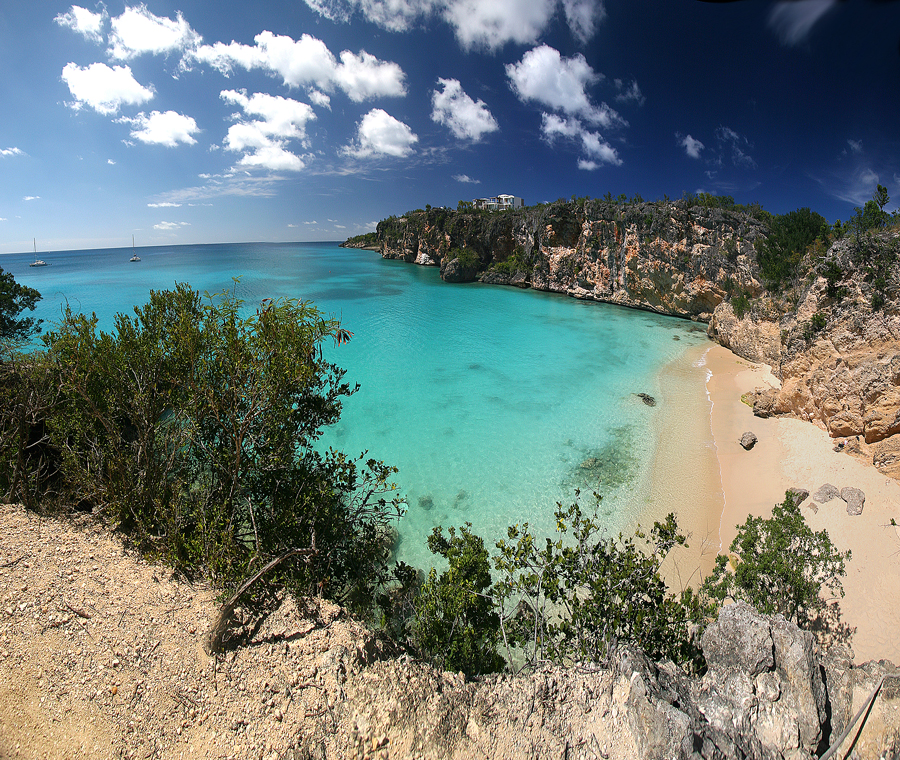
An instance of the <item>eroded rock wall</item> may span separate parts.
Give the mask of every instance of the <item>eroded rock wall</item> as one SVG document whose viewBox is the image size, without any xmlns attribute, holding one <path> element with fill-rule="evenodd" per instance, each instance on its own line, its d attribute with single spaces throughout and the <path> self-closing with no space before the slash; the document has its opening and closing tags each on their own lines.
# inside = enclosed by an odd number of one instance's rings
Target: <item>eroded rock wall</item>
<svg viewBox="0 0 900 760">
<path fill-rule="evenodd" d="M 763 291 L 756 274 L 754 243 L 764 233 L 765 227 L 747 214 L 667 202 L 622 205 L 610 202 L 590 201 L 579 203 L 562 202 L 495 214 L 464 213 L 441 209 L 419 212 L 379 223 L 378 236 L 384 257 L 440 267 L 443 278 L 454 282 L 479 280 L 494 284 L 506 284 L 565 294 L 576 298 L 608 302 L 706 321 L 731 291 L 741 290 L 754 295 Z M 454 255 L 459 248 L 475 252 L 479 264 L 463 272 Z"/>
</svg>

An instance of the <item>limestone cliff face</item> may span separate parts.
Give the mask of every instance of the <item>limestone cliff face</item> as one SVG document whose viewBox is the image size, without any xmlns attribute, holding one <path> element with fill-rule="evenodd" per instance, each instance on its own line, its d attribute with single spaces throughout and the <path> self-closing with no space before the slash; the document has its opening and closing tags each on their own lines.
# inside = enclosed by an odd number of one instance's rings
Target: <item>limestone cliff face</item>
<svg viewBox="0 0 900 760">
<path fill-rule="evenodd" d="M 763 225 L 746 214 L 666 202 L 620 205 L 612 201 L 561 202 L 515 211 L 491 214 L 464 213 L 441 209 L 413 213 L 403 218 L 386 220 L 377 226 L 383 257 L 440 267 L 443 279 L 453 282 L 473 281 L 520 286 L 708 321 L 714 309 L 727 298 L 729 290 L 740 288 L 753 295 L 763 292 L 756 273 L 754 243 L 766 231 Z M 478 259 L 465 267 L 456 254 L 460 248 L 473 252 Z"/>
<path fill-rule="evenodd" d="M 838 264 L 844 275 L 835 285 L 842 292 L 829 296 L 825 277 L 816 277 L 799 292 L 797 304 L 779 316 L 765 298 L 739 320 L 729 302 L 716 307 L 709 328 L 710 335 L 742 357 L 770 364 L 782 383 L 780 390 L 757 394 L 755 409 L 758 415 L 788 414 L 812 421 L 827 429 L 833 437 L 860 436 L 866 444 L 875 444 L 900 432 L 900 305 L 896 299 L 898 274 L 893 266 L 883 286 L 886 301 L 878 309 L 871 306 L 878 287 L 871 276 L 871 253 L 860 252 L 852 239 L 836 242 L 825 258 Z M 870 245 L 889 251 L 900 244 L 900 234 L 884 233 L 869 240 Z"/>
</svg>

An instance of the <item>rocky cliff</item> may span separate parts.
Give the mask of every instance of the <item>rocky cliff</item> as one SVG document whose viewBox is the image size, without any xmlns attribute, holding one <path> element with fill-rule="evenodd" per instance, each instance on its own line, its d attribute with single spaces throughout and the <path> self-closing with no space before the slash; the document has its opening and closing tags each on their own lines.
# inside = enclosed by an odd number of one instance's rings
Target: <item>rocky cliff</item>
<svg viewBox="0 0 900 760">
<path fill-rule="evenodd" d="M 782 388 L 757 394 L 754 409 L 758 415 L 789 414 L 819 425 L 890 476 L 900 477 L 900 254 L 900 234 L 896 230 L 845 236 L 826 249 L 806 251 L 796 279 L 771 292 L 763 286 L 758 253 L 770 231 L 764 215 L 692 204 L 688 201 L 621 204 L 609 201 L 585 200 L 550 204 L 495 214 L 432 209 L 382 221 L 375 235 L 383 257 L 440 267 L 442 278 L 449 282 L 475 281 L 527 287 L 709 322 L 709 336 L 742 357 L 771 365 Z"/>
<path fill-rule="evenodd" d="M 885 231 L 858 239 L 851 236 L 833 244 L 800 285 L 782 296 L 765 293 L 750 302 L 745 313 L 738 319 L 731 303 L 723 302 L 715 308 L 708 334 L 741 356 L 770 364 L 781 381 L 781 388 L 757 393 L 753 401 L 756 415 L 787 414 L 811 421 L 826 429 L 853 453 L 862 455 L 892 477 L 900 477 L 900 397 L 900 273 L 897 266 L 900 238 L 897 231 Z"/>
<path fill-rule="evenodd" d="M 434 209 L 380 222 L 376 233 L 383 257 L 440 267 L 442 278 L 449 282 L 479 281 L 495 284 L 515 285 L 708 321 L 714 309 L 737 289 L 756 295 L 762 292 L 755 261 L 754 243 L 767 231 L 763 223 L 745 213 L 678 202 L 628 203 L 587 200 L 549 204 L 495 214 Z"/>
</svg>

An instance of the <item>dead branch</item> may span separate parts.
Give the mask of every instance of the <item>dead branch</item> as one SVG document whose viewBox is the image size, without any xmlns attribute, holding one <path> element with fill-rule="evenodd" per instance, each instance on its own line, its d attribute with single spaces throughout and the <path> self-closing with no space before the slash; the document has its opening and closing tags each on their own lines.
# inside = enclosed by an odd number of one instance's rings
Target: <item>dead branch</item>
<svg viewBox="0 0 900 760">
<path fill-rule="evenodd" d="M 210 654 L 221 651 L 224 636 L 232 617 L 235 606 L 244 593 L 264 575 L 287 559 L 294 556 L 302 556 L 308 559 L 316 554 L 315 541 L 313 536 L 312 546 L 304 549 L 294 548 L 269 562 L 250 578 L 243 583 L 234 594 L 221 608 L 204 642 L 205 650 Z"/>
</svg>

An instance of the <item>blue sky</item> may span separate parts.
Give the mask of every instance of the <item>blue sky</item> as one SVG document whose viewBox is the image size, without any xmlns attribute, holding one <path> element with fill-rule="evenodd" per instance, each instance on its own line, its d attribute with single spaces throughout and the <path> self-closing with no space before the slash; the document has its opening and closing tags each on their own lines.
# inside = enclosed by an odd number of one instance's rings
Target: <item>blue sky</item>
<svg viewBox="0 0 900 760">
<path fill-rule="evenodd" d="M 564 197 L 639 194 L 649 200 L 699 191 L 730 195 L 780 214 L 807 205 L 830 219 L 846 218 L 881 184 L 900 199 L 900 3 L 859 0 L 748 0 L 728 3 L 670 0 L 306 0 L 260 2 L 165 0 L 72 4 L 38 0 L 2 4 L 0 23 L 0 253 L 30 251 L 35 237 L 40 251 L 125 246 L 192 243 L 338 240 L 373 229 L 379 219 L 429 204 L 456 206 L 458 200 L 510 192 L 531 204 Z"/>
</svg>

